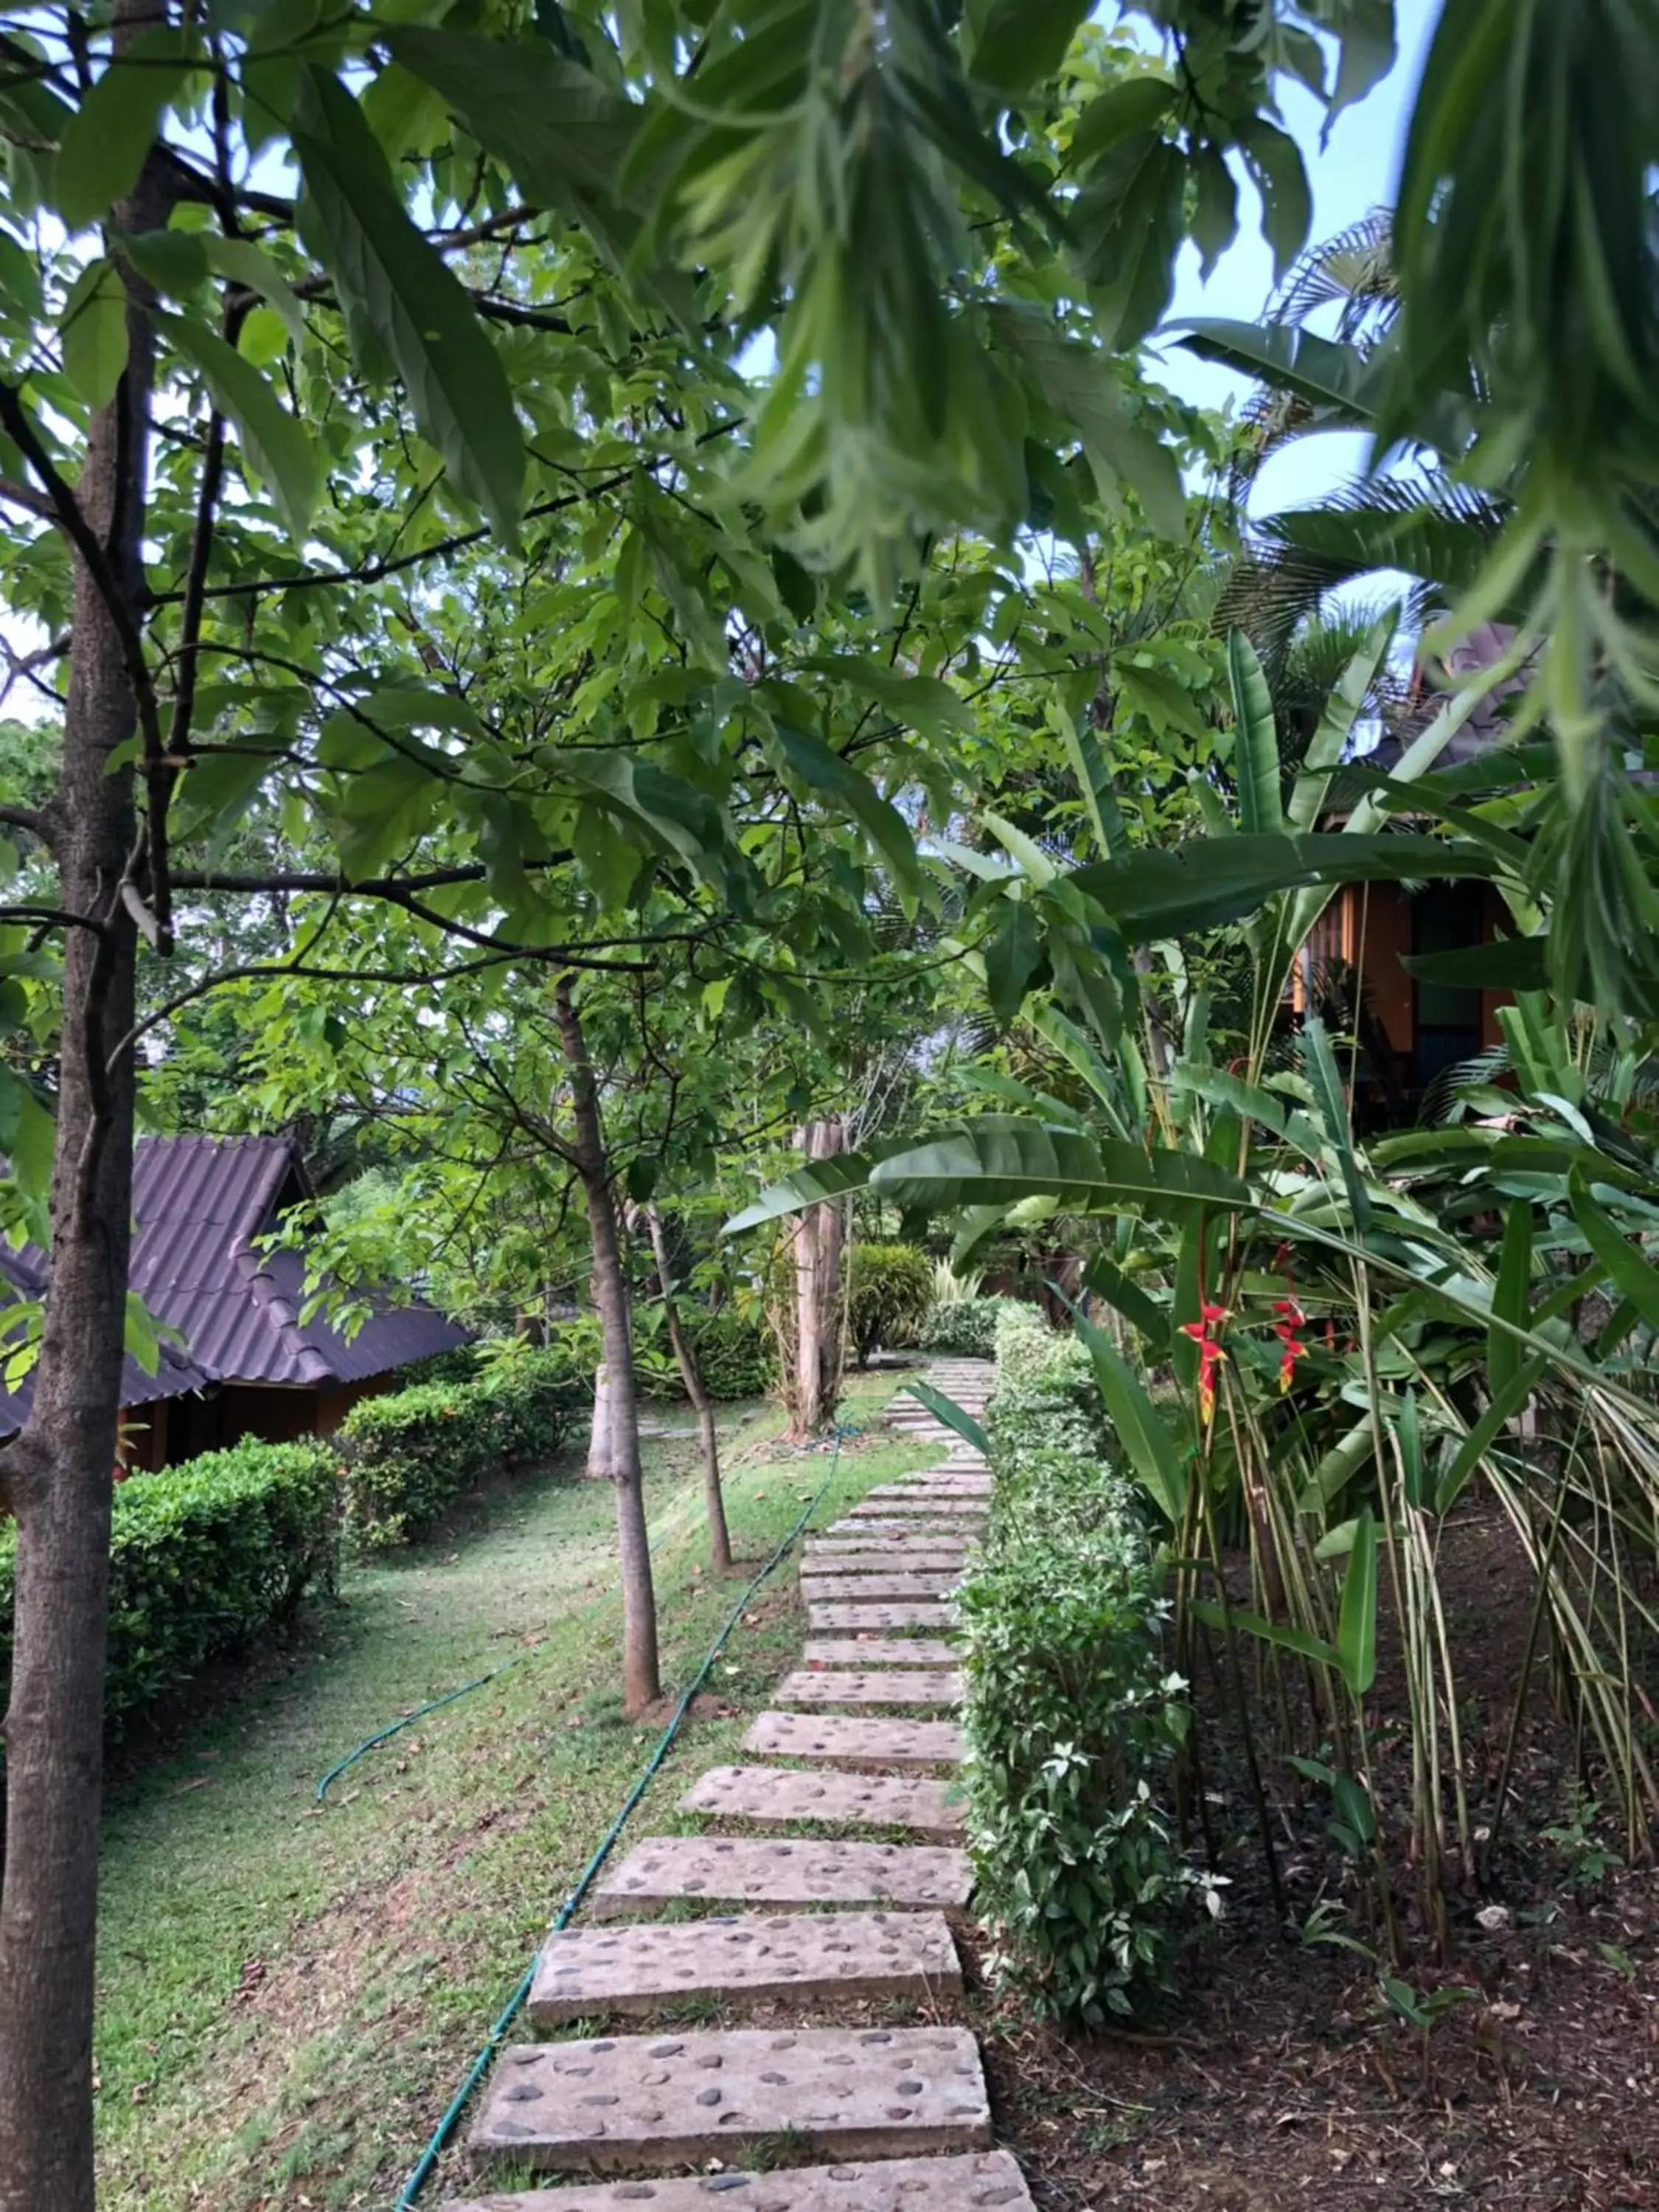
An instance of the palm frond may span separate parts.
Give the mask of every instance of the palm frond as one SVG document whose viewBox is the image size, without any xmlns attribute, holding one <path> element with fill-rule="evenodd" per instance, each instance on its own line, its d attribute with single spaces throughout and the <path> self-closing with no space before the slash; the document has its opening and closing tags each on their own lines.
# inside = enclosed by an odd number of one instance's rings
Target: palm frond
<svg viewBox="0 0 1659 2212">
<path fill-rule="evenodd" d="M 1340 303 L 1337 335 L 1346 342 L 1362 342 L 1368 331 L 1378 336 L 1393 324 L 1401 305 L 1400 281 L 1392 251 L 1393 213 L 1388 207 L 1376 207 L 1345 230 L 1308 248 L 1291 269 L 1269 307 L 1267 319 L 1275 323 L 1299 325 L 1328 304 Z"/>
<path fill-rule="evenodd" d="M 1471 1057 L 1443 1068 L 1426 1086 L 1419 1104 L 1419 1123 L 1427 1126 L 1449 1122 L 1459 1117 L 1467 1108 L 1468 1091 L 1488 1087 L 1510 1071 L 1512 1064 L 1509 1047 L 1501 1044 L 1485 1048 Z"/>
</svg>

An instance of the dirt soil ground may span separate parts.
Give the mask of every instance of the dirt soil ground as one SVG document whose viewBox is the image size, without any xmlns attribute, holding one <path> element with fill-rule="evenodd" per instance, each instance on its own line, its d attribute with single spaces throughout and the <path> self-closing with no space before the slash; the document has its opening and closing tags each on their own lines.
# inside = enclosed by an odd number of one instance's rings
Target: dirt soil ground
<svg viewBox="0 0 1659 2212">
<path fill-rule="evenodd" d="M 984 2033 L 1003 2135 L 1024 2161 L 1042 2212 L 1092 2212 L 1152 2203 L 1162 2212 L 1280 2212 L 1288 2203 L 1332 2212 L 1453 2204 L 1506 2207 L 1508 2212 L 1659 2212 L 1659 1889 L 1650 1862 L 1624 1865 L 1623 1822 L 1589 1801 L 1575 1745 L 1540 1677 L 1526 1705 L 1503 1831 L 1486 1867 L 1453 1888 L 1444 1960 L 1434 1962 L 1406 1881 L 1395 1898 L 1412 1954 L 1406 1978 L 1417 1997 L 1449 1992 L 1428 2034 L 1389 2009 L 1376 1964 L 1341 1943 L 1301 1939 L 1275 1915 L 1235 1746 L 1212 1742 L 1206 1783 L 1231 1884 L 1222 1927 L 1191 1954 L 1158 2039 L 1064 2039 L 1032 2027 L 1024 2008 L 989 2000 Z M 1447 1534 L 1442 1564 L 1459 1681 L 1473 1827 L 1489 1832 L 1529 1618 L 1533 1585 L 1506 1527 L 1490 1515 L 1468 1517 Z M 1322 1797 L 1281 1765 L 1266 1774 L 1291 1917 L 1304 1928 L 1322 1901 L 1329 1928 L 1359 1936 L 1352 1875 L 1325 1832 Z M 1409 1775 L 1398 1666 L 1385 1644 L 1372 1711 L 1382 1815 L 1402 1824 Z M 1201 1700 L 1213 1713 L 1216 1685 L 1200 1682 Z"/>
</svg>

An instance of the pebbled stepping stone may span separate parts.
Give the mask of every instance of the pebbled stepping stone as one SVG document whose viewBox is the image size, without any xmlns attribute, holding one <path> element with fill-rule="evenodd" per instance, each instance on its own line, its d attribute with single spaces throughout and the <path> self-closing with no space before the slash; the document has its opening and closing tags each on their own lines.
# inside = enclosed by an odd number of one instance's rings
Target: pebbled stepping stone
<svg viewBox="0 0 1659 2212">
<path fill-rule="evenodd" d="M 592 1911 L 599 1919 L 659 1909 L 671 1901 L 688 1899 L 714 1904 L 962 1906 L 972 1893 L 972 1875 L 964 1852 L 948 1847 L 848 1840 L 749 1838 L 687 1836 L 644 1838 L 592 1892 Z"/>
<path fill-rule="evenodd" d="M 957 1672 L 891 1667 L 867 1672 L 804 1669 L 790 1674 L 773 1693 L 781 1705 L 837 1706 L 873 1705 L 887 1706 L 959 1706 L 965 1701 L 963 1677 Z"/>
<path fill-rule="evenodd" d="M 688 1998 L 848 1996 L 915 1997 L 962 1990 L 960 1964 L 947 1923 L 938 1913 L 873 1912 L 751 1915 L 679 1923 L 567 1930 L 550 1936 L 541 1954 L 527 2006 L 529 2017 L 540 2027 L 556 2027 L 577 2019 L 653 2013 Z"/>
<path fill-rule="evenodd" d="M 808 1667 L 844 1667 L 955 1668 L 962 1656 L 958 1644 L 944 1639 L 854 1638 L 811 1641 L 805 1645 L 802 1657 Z"/>
<path fill-rule="evenodd" d="M 726 2172 L 715 2176 L 613 2185 L 595 2183 L 448 2203 L 439 2212 L 1031 2212 L 1031 2201 L 1018 2167 L 1009 2153 L 996 2150 L 981 2155 L 892 2160 L 878 2163 L 796 2168 L 767 2173 Z"/>
<path fill-rule="evenodd" d="M 894 2029 L 773 2032 L 753 2030 L 534 2045 L 506 2050 L 468 2140 L 474 2156 L 503 2157 L 533 2169 L 667 2169 L 726 2159 L 786 2132 L 830 2160 L 988 2148 L 991 2139 L 987 2088 L 975 2040 L 966 2029 Z"/>
<path fill-rule="evenodd" d="M 809 1604 L 845 1600 L 861 1602 L 908 1598 L 928 1599 L 947 1596 L 962 1580 L 961 1570 L 955 1568 L 942 1571 L 800 1577 L 802 1600 Z"/>
<path fill-rule="evenodd" d="M 745 1753 L 808 1759 L 845 1766 L 958 1765 L 965 1753 L 963 1730 L 956 1722 L 769 1711 L 759 1714 L 740 1747 Z"/>
<path fill-rule="evenodd" d="M 990 1496 L 994 1487 L 994 1479 L 989 1474 L 970 1469 L 957 1470 L 950 1467 L 921 1471 L 887 1485 L 875 1486 L 866 1495 L 870 1497 L 904 1496 L 933 1491 L 953 1495 Z"/>
<path fill-rule="evenodd" d="M 878 1574 L 899 1571 L 960 1571 L 966 1562 L 968 1546 L 959 1543 L 953 1550 L 935 1541 L 919 1539 L 867 1545 L 852 1541 L 833 1546 L 811 1547 L 802 1558 L 802 1574 Z"/>
<path fill-rule="evenodd" d="M 966 1545 L 976 1540 L 978 1530 L 956 1520 L 948 1523 L 924 1518 L 848 1518 L 831 1523 L 826 1532 L 829 1536 L 855 1540 L 866 1544 L 872 1540 L 890 1541 L 904 1536 L 939 1536 Z"/>
<path fill-rule="evenodd" d="M 826 1824 L 907 1828 L 925 1835 L 954 1838 L 963 1829 L 963 1814 L 944 1782 L 915 1777 L 819 1773 L 747 1766 L 721 1766 L 710 1770 L 680 1801 L 679 1810 L 712 1816 L 776 1823 L 806 1820 Z"/>
<path fill-rule="evenodd" d="M 913 1493 L 902 1498 L 884 1498 L 872 1495 L 853 1510 L 859 1518 L 915 1512 L 924 1493 Z M 927 1510 L 931 1514 L 955 1516 L 981 1516 L 988 1511 L 988 1501 L 978 1498 L 959 1498 L 947 1494 L 927 1498 Z"/>
<path fill-rule="evenodd" d="M 842 1631 L 877 1632 L 955 1628 L 960 1619 L 957 1607 L 944 1601 L 877 1601 L 863 1602 L 841 1601 L 809 1605 L 807 1611 L 809 1630 L 815 1634 Z"/>
</svg>

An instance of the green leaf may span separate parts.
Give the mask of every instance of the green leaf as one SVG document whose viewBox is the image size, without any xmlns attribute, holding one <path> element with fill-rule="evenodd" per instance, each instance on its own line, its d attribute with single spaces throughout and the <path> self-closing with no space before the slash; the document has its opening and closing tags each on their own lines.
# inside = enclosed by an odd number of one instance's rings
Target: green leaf
<svg viewBox="0 0 1659 2212">
<path fill-rule="evenodd" d="M 1110 358 L 1101 350 L 1069 337 L 1045 318 L 1022 309 L 1000 306 L 991 311 L 991 325 L 999 344 L 1015 356 L 1042 403 L 1079 437 L 1102 497 L 1113 501 L 1120 482 L 1134 491 L 1155 530 L 1173 540 L 1185 536 L 1185 495 L 1176 457 L 1152 428 L 1134 419 Z"/>
<path fill-rule="evenodd" d="M 1059 871 L 1032 838 L 999 813 L 987 808 L 983 816 L 984 822 L 1010 855 L 1029 883 L 1039 889 L 1054 882 Z"/>
<path fill-rule="evenodd" d="M 725 818 L 716 803 L 682 778 L 632 753 L 560 751 L 556 756 L 559 772 L 653 847 L 684 862 L 711 887 L 729 890 L 730 843 Z"/>
<path fill-rule="evenodd" d="M 63 131 L 54 168 L 55 203 L 67 228 L 73 233 L 100 219 L 132 191 L 159 130 L 161 115 L 184 81 L 190 66 L 188 35 L 179 29 L 159 27 L 146 31 L 106 65 Z"/>
<path fill-rule="evenodd" d="M 51 1182 L 55 1131 L 54 1117 L 32 1086 L 0 1062 L 0 1160 L 27 1198 L 44 1207 Z"/>
<path fill-rule="evenodd" d="M 310 439 L 297 420 L 282 406 L 267 379 L 217 333 L 189 319 L 157 313 L 154 320 L 174 349 L 202 372 L 216 407 L 234 422 L 246 462 L 270 487 L 290 535 L 298 546 L 306 542 L 319 485 L 319 459 Z"/>
<path fill-rule="evenodd" d="M 971 1415 L 933 1386 L 923 1382 L 913 1380 L 905 1385 L 906 1389 L 935 1416 L 982 1453 L 989 1455 L 989 1440 L 983 1428 Z"/>
<path fill-rule="evenodd" d="M 216 272 L 260 296 L 277 313 L 297 351 L 304 349 L 308 330 L 301 301 L 269 255 L 249 240 L 224 238 L 210 234 L 199 235 L 208 264 Z"/>
<path fill-rule="evenodd" d="M 1318 1016 L 1310 1012 L 1304 1018 L 1299 1042 L 1304 1068 L 1308 1076 L 1328 1145 L 1337 1157 L 1348 1202 L 1352 1230 L 1363 1237 L 1371 1222 L 1371 1202 L 1353 1150 L 1350 1106 L 1324 1024 Z"/>
<path fill-rule="evenodd" d="M 621 178 L 645 112 L 602 81 L 579 59 L 545 40 L 469 36 L 452 29 L 411 24 L 389 29 L 386 40 L 398 63 L 436 89 L 471 135 L 510 169 L 526 200 L 567 212 L 584 225 L 613 268 L 653 291 L 690 331 L 697 325 L 696 295 L 690 280 L 673 270 L 657 270 L 640 262 L 642 221 L 620 194 Z"/>
<path fill-rule="evenodd" d="M 1412 834 L 1308 833 L 1293 836 L 1229 836 L 1192 839 L 1173 849 L 1147 848 L 1078 870 L 1067 879 L 1139 941 L 1221 926 L 1251 913 L 1276 891 L 1348 881 L 1400 881 L 1459 877 L 1489 878 L 1500 872 L 1496 860 L 1464 844 Z"/>
<path fill-rule="evenodd" d="M 1085 1285 L 1121 1314 L 1156 1352 L 1165 1352 L 1170 1342 L 1171 1316 L 1110 1261 L 1098 1255 L 1091 1261 L 1084 1274 Z"/>
<path fill-rule="evenodd" d="M 64 371 L 73 386 L 94 410 L 107 405 L 113 398 L 126 365 L 128 353 L 127 294 L 118 269 L 109 258 L 100 258 L 87 264 L 70 292 L 59 318 Z"/>
<path fill-rule="evenodd" d="M 1154 132 L 1170 119 L 1178 98 L 1177 88 L 1164 77 L 1144 74 L 1127 79 L 1100 94 L 1081 111 L 1073 132 L 1068 155 L 1069 166 L 1092 161 L 1126 138 Z"/>
<path fill-rule="evenodd" d="M 1493 1315 L 1522 1329 L 1528 1326 L 1531 1305 L 1532 1211 L 1529 1202 L 1519 1199 L 1510 1202 L 1492 1298 Z M 1507 1330 L 1494 1328 L 1488 1332 L 1487 1361 L 1490 1385 L 1494 1395 L 1502 1394 L 1519 1368 L 1522 1356 L 1518 1340 Z"/>
<path fill-rule="evenodd" d="M 1079 1316 L 1075 1326 L 1090 1352 L 1105 1409 L 1139 1483 L 1176 1529 L 1184 1524 L 1188 1495 L 1188 1465 L 1146 1389 L 1107 1333 Z"/>
<path fill-rule="evenodd" d="M 1328 143 L 1333 125 L 1344 108 L 1362 100 L 1394 67 L 1397 55 L 1395 0 L 1347 0 L 1336 27 L 1340 45 L 1340 64 L 1322 135 L 1322 145 Z"/>
<path fill-rule="evenodd" d="M 1351 733 L 1378 671 L 1387 658 L 1397 628 L 1397 616 L 1391 611 L 1379 617 L 1368 631 L 1328 699 L 1295 781 L 1285 811 L 1288 826 L 1294 830 L 1312 830 L 1325 811 L 1332 775 L 1344 757 Z"/>
<path fill-rule="evenodd" d="M 1436 1512 L 1443 1516 L 1452 1509 L 1481 1461 L 1492 1448 L 1507 1423 L 1520 1410 L 1542 1378 L 1548 1363 L 1543 1354 L 1533 1354 L 1522 1366 L 1510 1374 L 1502 1390 L 1496 1394 L 1478 1422 L 1467 1432 L 1437 1487 L 1435 1501 Z"/>
<path fill-rule="evenodd" d="M 776 739 L 792 771 L 812 794 L 836 802 L 852 816 L 887 863 L 912 912 L 924 879 L 910 830 L 899 811 L 877 791 L 867 777 L 820 738 L 781 723 L 776 729 Z"/>
<path fill-rule="evenodd" d="M 1225 1609 L 1216 1601 L 1205 1599 L 1190 1600 L 1190 1608 L 1195 1617 L 1212 1626 L 1223 1629 L 1230 1624 L 1254 1638 L 1328 1666 L 1340 1667 L 1340 1656 L 1335 1646 L 1311 1632 L 1273 1622 L 1252 1612 L 1231 1608 Z"/>
<path fill-rule="evenodd" d="M 1091 14 L 1091 0 L 990 0 L 983 10 L 969 59 L 970 73 L 981 82 L 1006 93 L 1018 94 L 1056 74 L 1079 27 Z"/>
<path fill-rule="evenodd" d="M 1091 172 L 1073 208 L 1073 227 L 1081 241 L 1081 272 L 1089 287 L 1101 343 L 1114 352 L 1129 351 L 1154 329 L 1168 310 L 1173 287 L 1175 257 L 1181 242 L 1186 163 L 1181 149 L 1159 136 L 1146 133 L 1115 147 Z"/>
<path fill-rule="evenodd" d="M 121 254 L 154 289 L 175 298 L 189 298 L 204 285 L 210 270 L 203 235 L 182 230 L 165 229 L 120 234 L 118 242 Z"/>
<path fill-rule="evenodd" d="M 1235 629 L 1228 639 L 1227 659 L 1234 713 L 1234 770 L 1243 830 L 1248 835 L 1279 835 L 1285 827 L 1280 799 L 1279 743 L 1271 695 L 1259 658 L 1243 632 Z"/>
<path fill-rule="evenodd" d="M 1048 1127 L 1019 1117 L 987 1115 L 889 1152 L 871 1171 L 872 1187 L 901 1183 L 936 1206 L 1017 1202 L 1029 1197 L 1050 1195 L 1084 1210 L 1111 1213 L 1135 1206 L 1153 1215 L 1182 1217 L 1198 1205 L 1248 1207 L 1251 1194 L 1237 1178 L 1202 1158 L 1117 1140 L 1091 1141 L 1070 1131 Z"/>
<path fill-rule="evenodd" d="M 1274 255 L 1274 282 L 1279 283 L 1305 246 L 1312 220 L 1312 198 L 1302 154 L 1293 138 L 1258 115 L 1243 125 L 1239 131 L 1246 159 L 1262 198 L 1262 231 Z"/>
<path fill-rule="evenodd" d="M 943 743 L 953 733 L 973 730 L 973 714 L 965 700 L 940 678 L 908 675 L 869 656 L 848 653 L 809 659 L 799 665 L 806 672 L 819 674 L 843 683 L 887 709 L 895 720 Z"/>
<path fill-rule="evenodd" d="M 1095 833 L 1100 858 L 1109 860 L 1122 841 L 1122 824 L 1112 776 L 1093 727 L 1082 717 L 1073 714 L 1050 700 L 1045 706 L 1045 721 L 1060 736 Z"/>
<path fill-rule="evenodd" d="M 1547 985 L 1548 938 L 1545 937 L 1512 938 L 1433 954 L 1401 956 L 1401 966 L 1417 981 L 1461 988 L 1525 992 L 1543 990 Z"/>
<path fill-rule="evenodd" d="M 1362 1697 L 1370 1690 L 1376 1678 L 1378 1583 L 1378 1534 L 1375 1516 L 1368 1505 L 1358 1516 L 1341 1596 L 1337 1633 L 1338 1662 L 1346 1683 L 1355 1697 Z"/>
<path fill-rule="evenodd" d="M 1596 1259 L 1601 1263 L 1620 1297 L 1633 1303 L 1647 1327 L 1659 1329 L 1659 1271 L 1644 1257 L 1640 1244 L 1626 1237 L 1592 1195 L 1583 1166 L 1575 1166 L 1570 1176 L 1570 1200 L 1573 1216 Z"/>
<path fill-rule="evenodd" d="M 410 222 L 393 191 L 383 157 L 356 101 L 331 74 L 311 64 L 300 76 L 293 141 L 355 345 L 361 356 L 383 345 L 398 368 L 422 433 L 442 456 L 459 489 L 481 507 L 507 546 L 517 544 L 526 461 L 512 397 L 500 358 L 481 330 L 473 306 L 441 258 Z"/>
<path fill-rule="evenodd" d="M 1034 911 L 1028 901 L 1005 900 L 998 927 L 983 947 L 988 994 L 996 1019 L 1006 1028 L 1017 1018 L 1032 979 L 1043 961 L 1042 936 Z"/>
<path fill-rule="evenodd" d="M 1206 282 L 1223 252 L 1235 241 L 1239 228 L 1237 184 L 1220 149 L 1206 141 L 1195 149 L 1193 161 L 1196 192 L 1190 234 L 1199 251 L 1200 278 Z"/>
</svg>

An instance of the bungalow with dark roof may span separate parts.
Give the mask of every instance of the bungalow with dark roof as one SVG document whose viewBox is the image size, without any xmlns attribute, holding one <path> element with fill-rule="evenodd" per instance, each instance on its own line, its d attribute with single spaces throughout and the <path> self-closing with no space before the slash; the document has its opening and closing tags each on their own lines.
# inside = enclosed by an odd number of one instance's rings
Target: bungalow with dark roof
<svg viewBox="0 0 1659 2212">
<path fill-rule="evenodd" d="M 260 1244 L 289 1211 L 313 1196 L 296 1147 L 286 1138 L 144 1137 L 135 1147 L 131 1284 L 156 1320 L 179 1334 L 180 1344 L 164 1340 L 155 1375 L 127 1358 L 123 1388 L 124 1464 L 149 1470 L 253 1437 L 276 1442 L 331 1432 L 361 1397 L 396 1385 L 400 1369 L 468 1341 L 467 1332 L 422 1301 L 380 1302 L 349 1339 L 319 1317 L 302 1322 L 305 1261 L 299 1249 L 261 1250 Z M 13 1251 L 0 1244 L 0 1315 L 8 1288 L 19 1299 L 38 1300 L 46 1281 L 46 1255 L 32 1244 Z M 0 1440 L 19 1431 L 27 1419 L 32 1389 L 26 1378 L 13 1395 L 0 1390 Z"/>
</svg>

